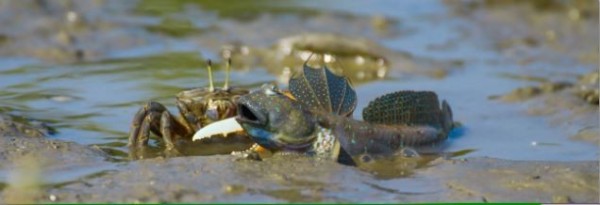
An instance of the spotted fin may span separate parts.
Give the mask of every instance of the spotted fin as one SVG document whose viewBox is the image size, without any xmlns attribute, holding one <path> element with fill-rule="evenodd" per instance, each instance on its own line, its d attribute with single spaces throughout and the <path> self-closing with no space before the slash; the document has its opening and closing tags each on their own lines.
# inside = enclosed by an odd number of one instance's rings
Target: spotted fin
<svg viewBox="0 0 600 205">
<path fill-rule="evenodd" d="M 295 98 L 304 105 L 312 109 L 319 110 L 344 116 L 351 116 L 356 106 L 357 102 L 356 93 L 347 78 L 333 74 L 325 65 L 324 68 L 313 68 L 304 63 L 303 72 L 295 75 L 289 80 L 289 89 Z"/>
<path fill-rule="evenodd" d="M 370 102 L 368 106 L 363 111 L 363 119 L 368 122 L 380 124 L 393 125 L 426 125 L 442 129 L 447 131 L 452 128 L 452 112 L 447 102 L 443 101 L 440 109 L 440 104 L 437 96 L 434 92 L 428 91 L 400 91 L 381 96 Z"/>
</svg>

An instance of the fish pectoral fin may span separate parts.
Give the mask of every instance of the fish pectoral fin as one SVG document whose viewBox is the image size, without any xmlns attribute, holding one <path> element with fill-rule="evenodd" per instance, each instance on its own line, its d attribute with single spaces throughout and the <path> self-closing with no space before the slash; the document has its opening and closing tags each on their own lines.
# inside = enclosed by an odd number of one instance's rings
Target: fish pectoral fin
<svg viewBox="0 0 600 205">
<path fill-rule="evenodd" d="M 214 136 L 219 136 L 226 137 L 228 133 L 229 134 L 231 133 L 243 131 L 243 129 L 239 123 L 232 117 L 233 118 L 229 118 L 209 124 L 209 125 L 202 128 L 195 133 L 192 138 L 193 141 L 208 139 Z"/>
<path fill-rule="evenodd" d="M 354 160 L 350 154 L 341 147 L 338 142 L 338 153 L 336 161 L 341 164 L 349 166 L 357 166 L 356 162 Z"/>
</svg>

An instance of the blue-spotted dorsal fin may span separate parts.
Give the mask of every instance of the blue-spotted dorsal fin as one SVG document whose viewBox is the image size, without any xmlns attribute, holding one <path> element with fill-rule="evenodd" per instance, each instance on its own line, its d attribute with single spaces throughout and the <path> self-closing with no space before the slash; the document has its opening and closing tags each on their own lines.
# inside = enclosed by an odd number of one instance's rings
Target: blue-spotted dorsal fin
<svg viewBox="0 0 600 205">
<path fill-rule="evenodd" d="M 385 124 L 392 125 L 396 124 L 411 125 L 426 125 L 431 126 L 445 130 L 450 130 L 452 126 L 452 112 L 447 102 L 443 100 L 441 107 L 436 93 L 429 91 L 400 91 L 384 95 L 370 102 L 368 106 L 363 111 L 363 119 L 368 122 L 380 124 Z"/>
<path fill-rule="evenodd" d="M 323 68 L 312 68 L 305 63 L 302 72 L 291 77 L 289 81 L 289 90 L 296 99 L 304 105 L 312 109 L 345 116 L 351 116 L 357 104 L 356 92 L 352 87 L 349 81 L 346 77 L 336 75 L 331 72 L 327 66 L 323 66 Z"/>
</svg>

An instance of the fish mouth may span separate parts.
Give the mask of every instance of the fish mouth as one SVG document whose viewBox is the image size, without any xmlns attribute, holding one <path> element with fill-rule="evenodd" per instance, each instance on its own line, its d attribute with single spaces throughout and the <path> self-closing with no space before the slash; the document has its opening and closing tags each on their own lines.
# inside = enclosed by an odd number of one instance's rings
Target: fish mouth
<svg viewBox="0 0 600 205">
<path fill-rule="evenodd" d="M 263 113 L 258 110 L 257 106 L 253 105 L 249 102 L 245 101 L 241 101 L 237 103 L 237 110 L 238 114 L 236 118 L 236 120 L 240 123 L 246 123 L 256 125 L 266 125 L 267 121 L 266 117 Z"/>
</svg>

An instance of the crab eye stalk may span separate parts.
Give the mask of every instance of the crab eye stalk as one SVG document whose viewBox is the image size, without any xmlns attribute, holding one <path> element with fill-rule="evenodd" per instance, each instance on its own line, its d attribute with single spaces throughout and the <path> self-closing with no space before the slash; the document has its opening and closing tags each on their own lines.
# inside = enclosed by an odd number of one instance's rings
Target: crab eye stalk
<svg viewBox="0 0 600 205">
<path fill-rule="evenodd" d="M 228 58 L 226 66 L 225 77 L 225 83 L 223 87 L 224 90 L 227 90 L 229 87 L 229 79 L 231 63 L 231 58 Z"/>
<path fill-rule="evenodd" d="M 207 65 L 209 81 L 209 91 L 212 92 L 214 91 L 214 87 L 212 73 L 212 63 L 210 59 L 209 59 L 207 63 L 209 65 Z"/>
</svg>

